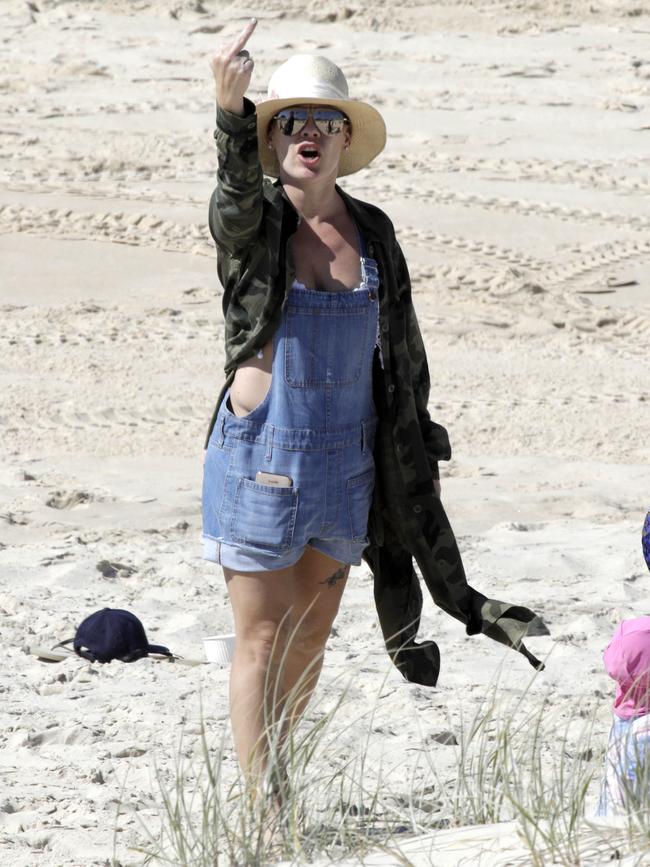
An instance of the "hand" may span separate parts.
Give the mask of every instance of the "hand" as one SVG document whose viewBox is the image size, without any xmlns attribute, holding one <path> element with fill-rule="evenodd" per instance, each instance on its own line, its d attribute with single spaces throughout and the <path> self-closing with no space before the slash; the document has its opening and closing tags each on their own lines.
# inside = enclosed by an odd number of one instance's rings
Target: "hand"
<svg viewBox="0 0 650 867">
<path fill-rule="evenodd" d="M 211 57 L 210 63 L 216 87 L 216 96 L 218 104 L 226 110 L 242 116 L 244 112 L 244 104 L 243 97 L 249 87 L 254 64 L 249 52 L 245 49 L 245 45 L 257 26 L 257 19 L 253 18 L 243 29 L 231 44 L 221 46 Z"/>
</svg>

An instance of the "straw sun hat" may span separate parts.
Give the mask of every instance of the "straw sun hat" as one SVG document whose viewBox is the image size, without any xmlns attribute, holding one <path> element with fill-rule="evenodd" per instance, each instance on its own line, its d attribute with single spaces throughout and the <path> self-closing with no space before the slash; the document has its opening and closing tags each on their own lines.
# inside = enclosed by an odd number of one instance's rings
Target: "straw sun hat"
<svg viewBox="0 0 650 867">
<path fill-rule="evenodd" d="M 344 112 L 350 121 L 352 134 L 349 149 L 342 152 L 339 167 L 338 175 L 343 176 L 357 171 L 368 164 L 383 150 L 386 140 L 385 122 L 379 112 L 369 104 L 349 98 L 347 81 L 341 69 L 325 57 L 312 55 L 295 55 L 279 67 L 272 75 L 268 87 L 267 99 L 257 104 L 257 123 L 260 159 L 264 173 L 276 177 L 280 174 L 275 152 L 266 147 L 269 124 L 277 112 L 284 108 L 298 104 L 323 105 L 337 108 Z"/>
</svg>

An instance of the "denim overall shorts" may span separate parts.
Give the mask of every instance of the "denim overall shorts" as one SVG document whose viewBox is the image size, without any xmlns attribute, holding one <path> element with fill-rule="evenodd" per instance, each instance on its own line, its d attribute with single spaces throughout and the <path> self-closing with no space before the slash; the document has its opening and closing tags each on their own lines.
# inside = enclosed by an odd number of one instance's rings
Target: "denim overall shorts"
<svg viewBox="0 0 650 867">
<path fill-rule="evenodd" d="M 376 416 L 372 395 L 372 362 L 378 342 L 378 274 L 376 262 L 367 257 L 361 240 L 361 285 L 356 289 L 339 292 L 312 290 L 295 281 L 288 295 L 280 325 L 274 336 L 271 387 L 262 402 L 243 418 L 232 414 L 227 393 L 220 407 L 205 455 L 202 502 L 204 558 L 240 572 L 283 569 L 297 562 L 308 545 L 343 563 L 358 565 L 367 542 L 367 523 L 374 481 L 373 450 Z M 255 479 L 259 471 L 282 476 L 291 481 L 283 486 L 269 485 Z"/>
</svg>

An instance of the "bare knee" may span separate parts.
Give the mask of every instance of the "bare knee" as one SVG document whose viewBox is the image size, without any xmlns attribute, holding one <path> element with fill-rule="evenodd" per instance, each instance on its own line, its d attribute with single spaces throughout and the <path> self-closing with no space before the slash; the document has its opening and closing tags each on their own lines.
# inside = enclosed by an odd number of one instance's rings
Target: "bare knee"
<svg viewBox="0 0 650 867">
<path fill-rule="evenodd" d="M 306 616 L 293 629 L 290 638 L 290 650 L 306 655 L 314 656 L 323 651 L 331 630 L 333 618 L 311 618 Z"/>
<path fill-rule="evenodd" d="M 239 662 L 256 668 L 267 669 L 274 658 L 279 660 L 283 654 L 287 638 L 287 626 L 281 621 L 266 620 L 257 622 L 242 630 L 237 634 L 236 643 L 236 652 Z"/>
</svg>

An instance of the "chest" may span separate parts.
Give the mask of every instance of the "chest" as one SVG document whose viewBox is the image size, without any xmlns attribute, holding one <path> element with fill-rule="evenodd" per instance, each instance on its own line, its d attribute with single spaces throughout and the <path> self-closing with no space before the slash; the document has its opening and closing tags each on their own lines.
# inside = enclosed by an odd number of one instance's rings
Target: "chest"
<svg viewBox="0 0 650 867">
<path fill-rule="evenodd" d="M 332 292 L 349 290 L 359 286 L 361 279 L 359 240 L 356 227 L 347 214 L 334 222 L 324 223 L 314 226 L 303 220 L 291 240 L 290 245 L 296 280 L 309 288 Z"/>
</svg>

